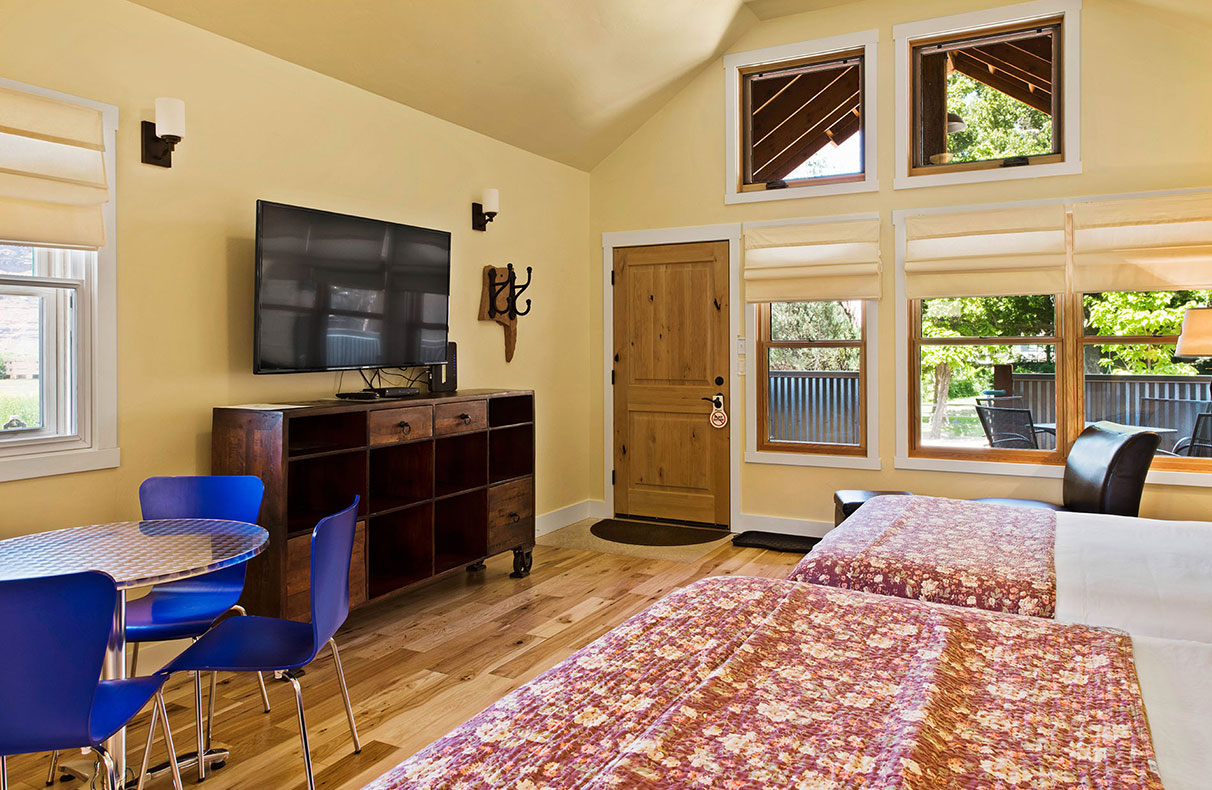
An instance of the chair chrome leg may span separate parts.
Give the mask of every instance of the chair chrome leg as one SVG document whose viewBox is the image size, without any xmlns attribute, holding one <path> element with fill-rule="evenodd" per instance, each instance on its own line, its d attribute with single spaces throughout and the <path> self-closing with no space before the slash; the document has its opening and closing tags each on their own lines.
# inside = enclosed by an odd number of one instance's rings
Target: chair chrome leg
<svg viewBox="0 0 1212 790">
<path fill-rule="evenodd" d="M 259 685 L 265 713 L 270 713 L 271 709 L 265 682 L 261 672 L 257 670 L 256 675 Z M 229 611 L 234 612 L 240 616 L 247 616 L 247 612 L 243 606 L 237 604 L 230 607 Z"/>
<path fill-rule="evenodd" d="M 8 790 L 7 768 L 6 757 L 4 756 L 0 756 L 0 790 Z"/>
<path fill-rule="evenodd" d="M 198 779 L 199 783 L 205 779 L 205 753 L 202 694 L 202 671 L 194 672 L 195 676 L 196 729 L 196 738 Z"/>
<path fill-rule="evenodd" d="M 208 709 L 206 723 L 205 745 L 207 750 L 211 749 L 212 743 L 213 724 L 217 681 L 217 672 L 210 672 L 210 682 L 208 700 Z"/>
<path fill-rule="evenodd" d="M 308 790 L 315 790 L 314 778 L 303 705 L 302 692 L 299 682 L 293 675 L 286 675 L 293 686 L 296 696 L 298 722 L 305 765 Z"/>
<path fill-rule="evenodd" d="M 53 751 L 52 754 L 46 782 L 46 786 L 50 787 L 55 784 L 60 754 L 59 751 Z"/>
<path fill-rule="evenodd" d="M 344 704 L 351 736 L 355 749 L 355 755 L 361 751 L 360 741 L 357 731 L 348 690 L 336 643 L 334 638 L 330 638 L 328 643 L 330 648 Z"/>
<path fill-rule="evenodd" d="M 143 790 L 149 766 L 150 755 L 153 742 L 158 714 L 158 707 L 153 707 L 152 713 L 149 723 L 149 727 L 140 769 L 137 782 L 136 790 Z M 175 755 L 170 755 L 170 761 L 175 762 Z"/>
<path fill-rule="evenodd" d="M 106 773 L 106 787 L 110 790 L 121 790 L 118 780 L 117 771 L 113 758 L 105 748 L 100 746 L 93 747 L 93 750 L 101 759 L 104 765 Z"/>
<path fill-rule="evenodd" d="M 131 668 L 128 677 L 137 677 L 137 670 L 138 664 L 140 643 L 138 642 L 133 643 Z"/>
<path fill-rule="evenodd" d="M 154 722 L 155 710 L 158 710 L 164 726 L 164 740 L 169 764 L 175 790 L 183 790 L 183 786 L 176 757 L 171 728 L 162 691 L 158 691 L 155 700 L 155 707 L 152 717 Z"/>
</svg>

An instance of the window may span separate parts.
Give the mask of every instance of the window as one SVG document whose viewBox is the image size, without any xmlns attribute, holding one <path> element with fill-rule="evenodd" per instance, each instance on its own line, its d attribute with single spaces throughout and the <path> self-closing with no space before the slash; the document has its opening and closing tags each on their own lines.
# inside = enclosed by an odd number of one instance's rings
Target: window
<svg viewBox="0 0 1212 790">
<path fill-rule="evenodd" d="M 728 144 L 728 179 L 725 202 L 746 202 L 876 189 L 874 129 L 875 31 L 731 55 L 726 56 Z"/>
<path fill-rule="evenodd" d="M 116 424 L 116 372 L 113 173 L 113 145 L 117 122 L 117 108 L 0 79 L 0 113 L 7 121 L 0 129 L 0 171 L 10 175 L 6 200 L 0 202 L 0 481 L 117 466 L 119 459 Z"/>
<path fill-rule="evenodd" d="M 895 213 L 907 314 L 903 396 L 911 413 L 898 444 L 898 463 L 911 468 L 973 469 L 940 463 L 915 465 L 909 458 L 1061 465 L 1076 437 L 1091 423 L 1106 423 L 1157 433 L 1161 440 L 1152 468 L 1168 482 L 1208 484 L 1205 475 L 1181 474 L 1212 471 L 1212 359 L 1177 358 L 1174 350 L 1187 310 L 1212 306 L 1212 190 L 1131 197 Z"/>
<path fill-rule="evenodd" d="M 759 332 L 757 350 L 759 451 L 786 451 L 846 455 L 866 455 L 866 366 L 865 303 L 853 301 L 813 301 L 763 304 L 756 307 Z"/>
<path fill-rule="evenodd" d="M 905 88 L 904 98 L 898 97 L 898 187 L 931 185 L 1080 171 L 1079 139 L 1067 126 L 1077 123 L 1078 4 L 1043 0 L 1035 3 L 897 26 L 898 71 Z"/>
</svg>

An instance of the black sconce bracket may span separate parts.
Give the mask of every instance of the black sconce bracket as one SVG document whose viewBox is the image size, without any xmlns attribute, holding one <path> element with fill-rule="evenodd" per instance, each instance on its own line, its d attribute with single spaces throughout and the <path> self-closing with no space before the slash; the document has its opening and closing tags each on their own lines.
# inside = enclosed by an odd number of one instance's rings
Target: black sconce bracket
<svg viewBox="0 0 1212 790">
<path fill-rule="evenodd" d="M 532 267 L 526 267 L 527 280 L 521 286 L 517 282 L 517 277 L 513 264 L 509 262 L 505 279 L 498 282 L 494 272 L 489 272 L 488 284 L 490 289 L 488 304 L 488 312 L 489 318 L 494 318 L 498 315 L 506 315 L 511 319 L 526 315 L 531 311 L 531 299 L 525 299 L 525 310 L 518 310 L 518 298 L 531 284 Z M 506 310 L 497 310 L 497 300 L 500 295 L 505 295 Z"/>
<path fill-rule="evenodd" d="M 156 135 L 155 122 L 143 121 L 141 125 L 142 141 L 142 163 L 168 168 L 172 167 L 172 153 L 176 144 L 180 142 L 180 138 L 173 136 L 160 137 Z"/>
<path fill-rule="evenodd" d="M 482 231 L 486 231 L 487 223 L 492 222 L 497 212 L 484 212 L 482 204 L 478 202 L 472 202 L 472 226 L 474 230 Z"/>
</svg>

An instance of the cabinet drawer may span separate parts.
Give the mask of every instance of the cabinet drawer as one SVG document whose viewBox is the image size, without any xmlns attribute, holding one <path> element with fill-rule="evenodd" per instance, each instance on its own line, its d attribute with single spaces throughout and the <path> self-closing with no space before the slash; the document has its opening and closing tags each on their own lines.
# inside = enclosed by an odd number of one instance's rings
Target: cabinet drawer
<svg viewBox="0 0 1212 790">
<path fill-rule="evenodd" d="M 433 416 L 431 406 L 417 406 L 407 408 L 387 409 L 372 411 L 369 415 L 369 429 L 370 445 L 375 446 L 429 438 L 433 432 Z"/>
<path fill-rule="evenodd" d="M 487 427 L 487 405 L 485 400 L 438 404 L 434 405 L 434 433 L 438 435 L 449 434 L 481 430 Z"/>
<path fill-rule="evenodd" d="M 309 621 L 311 616 L 310 605 L 310 551 L 311 535 L 307 534 L 288 539 L 287 556 L 285 617 L 292 620 Z M 366 535 L 366 521 L 359 521 L 356 526 L 355 538 L 351 554 L 349 593 L 349 601 L 351 608 L 367 602 Z"/>
<path fill-rule="evenodd" d="M 488 494 L 488 554 L 491 555 L 507 549 L 534 544 L 534 497 L 533 478 L 525 478 L 489 488 Z"/>
</svg>

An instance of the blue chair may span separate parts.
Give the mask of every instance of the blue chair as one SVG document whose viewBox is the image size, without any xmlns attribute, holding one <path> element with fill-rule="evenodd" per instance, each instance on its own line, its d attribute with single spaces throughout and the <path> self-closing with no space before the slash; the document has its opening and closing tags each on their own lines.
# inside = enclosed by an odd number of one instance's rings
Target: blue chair
<svg viewBox="0 0 1212 790">
<path fill-rule="evenodd" d="M 128 602 L 126 635 L 133 648 L 131 675 L 137 674 L 139 643 L 201 637 L 221 617 L 228 613 L 246 615 L 244 608 L 238 604 L 244 585 L 247 563 L 237 565 L 200 576 L 154 586 L 147 596 Z M 254 523 L 258 521 L 264 490 L 263 482 L 255 476 L 179 476 L 149 478 L 142 483 L 139 493 L 142 516 L 145 520 L 180 518 L 218 519 Z M 211 747 L 216 689 L 216 680 L 211 674 L 205 736 L 200 728 L 197 734 L 197 753 L 203 756 Z M 268 714 L 270 705 L 263 677 L 257 673 L 264 709 Z M 200 710 L 202 704 L 201 675 L 195 678 L 195 701 Z M 198 777 L 205 779 L 206 759 L 198 759 Z"/>
<path fill-rule="evenodd" d="M 0 581 L 0 631 L 8 642 L 0 655 L 0 683 L 4 683 L 4 700 L 0 708 L 0 787 L 7 789 L 6 759 L 11 755 L 76 748 L 91 748 L 104 763 L 108 790 L 121 788 L 113 760 L 102 744 L 124 726 L 153 698 L 155 702 L 149 729 L 149 749 L 157 717 L 161 718 L 175 788 L 181 790 L 181 780 L 172 757 L 175 752 L 161 688 L 167 677 L 160 675 L 122 680 L 99 681 L 113 623 L 117 594 L 112 578 L 102 572 L 90 571 L 42 578 Z"/>
<path fill-rule="evenodd" d="M 351 506 L 320 521 L 313 530 L 311 542 L 311 623 L 255 616 L 237 617 L 222 621 L 161 670 L 165 672 L 240 672 L 283 671 L 295 690 L 299 725 L 309 790 L 315 787 L 300 684 L 291 671 L 311 663 L 326 643 L 330 648 L 356 753 L 361 751 L 351 704 L 334 635 L 346 619 L 349 609 L 348 593 L 351 555 L 354 541 L 359 498 L 355 497 Z M 197 726 L 202 725 L 199 709 Z"/>
</svg>

